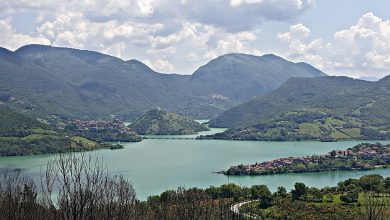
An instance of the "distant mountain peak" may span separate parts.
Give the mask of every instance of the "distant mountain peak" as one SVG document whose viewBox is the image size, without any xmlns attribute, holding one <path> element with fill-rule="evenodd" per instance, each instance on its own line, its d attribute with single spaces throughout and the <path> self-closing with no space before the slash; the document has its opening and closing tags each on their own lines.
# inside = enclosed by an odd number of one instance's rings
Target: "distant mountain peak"
<svg viewBox="0 0 390 220">
<path fill-rule="evenodd" d="M 34 51 L 47 50 L 53 48 L 53 47 L 48 45 L 32 44 L 28 44 L 30 45 L 25 45 L 21 47 L 14 51 L 15 53 L 19 53 L 25 51 Z"/>
<path fill-rule="evenodd" d="M 262 55 L 261 58 L 265 59 L 274 60 L 285 60 L 285 59 L 281 57 L 274 54 L 264 54 L 266 55 Z"/>
</svg>

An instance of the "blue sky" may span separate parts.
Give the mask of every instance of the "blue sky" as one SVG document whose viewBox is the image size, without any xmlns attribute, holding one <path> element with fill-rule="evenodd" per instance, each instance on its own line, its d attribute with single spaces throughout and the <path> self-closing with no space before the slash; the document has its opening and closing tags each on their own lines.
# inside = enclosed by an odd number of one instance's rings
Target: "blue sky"
<svg viewBox="0 0 390 220">
<path fill-rule="evenodd" d="M 367 76 L 381 77 L 390 74 L 390 1 L 386 0 L 33 0 L 1 0 L 0 5 L 0 46 L 13 50 L 26 44 L 35 43 L 99 51 L 125 59 L 138 59 L 160 72 L 169 73 L 190 74 L 200 66 L 220 55 L 237 52 L 258 55 L 273 53 L 295 62 L 302 61 L 307 62 L 332 75 L 345 75 L 354 77 Z"/>
</svg>

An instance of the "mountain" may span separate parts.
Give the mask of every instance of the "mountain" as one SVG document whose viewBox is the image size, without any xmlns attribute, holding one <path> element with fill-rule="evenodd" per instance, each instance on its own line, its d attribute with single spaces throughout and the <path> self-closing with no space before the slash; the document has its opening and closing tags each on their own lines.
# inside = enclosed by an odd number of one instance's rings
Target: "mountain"
<svg viewBox="0 0 390 220">
<path fill-rule="evenodd" d="M 266 95 L 260 96 L 248 102 L 226 111 L 216 118 L 210 121 L 211 126 L 233 128 L 219 138 L 241 139 L 245 138 L 252 139 L 277 140 L 282 139 L 292 140 L 301 139 L 320 139 L 324 140 L 343 139 L 388 139 L 390 135 L 390 108 L 390 77 L 386 77 L 376 82 L 371 82 L 344 77 L 318 77 L 314 78 L 293 78 L 289 80 L 276 90 Z"/>
<path fill-rule="evenodd" d="M 241 101 L 251 99 L 258 95 L 274 90 L 290 78 L 293 77 L 308 77 L 325 76 L 326 74 L 305 63 L 292 63 L 280 57 L 270 54 L 262 56 L 257 56 L 242 54 L 228 54 L 217 58 L 211 61 L 194 72 L 191 80 L 197 83 L 201 83 L 203 87 L 207 89 L 230 99 Z"/>
<path fill-rule="evenodd" d="M 204 131 L 209 130 L 206 126 L 195 121 L 190 118 L 175 113 L 169 112 L 165 110 L 159 109 L 154 109 L 149 111 L 143 116 L 134 122 L 129 125 L 129 128 L 139 134 L 146 135 L 179 135 L 194 134 L 200 131 Z"/>
<path fill-rule="evenodd" d="M 227 109 L 250 99 L 258 95 L 266 93 L 276 88 L 291 77 L 307 77 L 323 75 L 325 74 L 307 64 L 301 63 L 292 63 L 274 55 L 266 55 L 260 57 L 242 54 L 228 54 L 215 59 L 200 68 L 192 75 L 165 74 L 157 73 L 141 62 L 136 60 L 125 61 L 115 57 L 91 51 L 38 45 L 27 45 L 13 52 L 5 49 L 0 49 L 0 102 L 11 108 L 22 110 L 35 117 L 74 119 L 98 119 L 117 118 L 127 120 L 131 120 L 139 117 L 150 109 L 159 107 L 196 118 L 212 118 Z"/>
</svg>

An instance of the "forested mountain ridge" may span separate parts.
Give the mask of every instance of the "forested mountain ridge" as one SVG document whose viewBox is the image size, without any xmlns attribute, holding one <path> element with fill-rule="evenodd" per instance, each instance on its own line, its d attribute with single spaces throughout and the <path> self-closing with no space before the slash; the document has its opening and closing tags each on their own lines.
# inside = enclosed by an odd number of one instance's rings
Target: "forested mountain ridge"
<svg viewBox="0 0 390 220">
<path fill-rule="evenodd" d="M 9 107 L 23 110 L 31 115 L 38 116 L 46 116 L 51 115 L 68 119 L 102 119 L 106 118 L 133 119 L 137 118 L 150 109 L 159 107 L 195 118 L 209 118 L 215 116 L 224 110 L 256 96 L 270 91 L 276 88 L 290 77 L 307 77 L 325 74 L 307 64 L 292 63 L 273 55 L 267 55 L 260 57 L 242 54 L 228 54 L 211 61 L 197 70 L 193 75 L 162 74 L 154 71 L 140 61 L 134 60 L 125 61 L 121 59 L 96 52 L 66 48 L 61 48 L 39 45 L 27 45 L 13 52 L 5 49 L 0 49 L 0 101 Z"/>
<path fill-rule="evenodd" d="M 146 135 L 181 135 L 194 134 L 200 131 L 205 131 L 209 130 L 207 126 L 199 123 L 185 116 L 180 115 L 161 109 L 154 109 L 149 111 L 143 116 L 134 122 L 129 125 L 131 129 L 139 134 Z"/>
<path fill-rule="evenodd" d="M 328 141 L 348 139 L 358 139 L 373 140 L 390 139 L 390 83 L 389 76 L 376 82 L 371 82 L 353 79 L 346 77 L 317 77 L 315 78 L 303 78 L 299 79 L 293 78 L 289 80 L 275 91 L 228 110 L 216 118 L 210 121 L 210 126 L 231 127 L 225 133 L 206 138 L 245 140 L 319 140 Z"/>
</svg>

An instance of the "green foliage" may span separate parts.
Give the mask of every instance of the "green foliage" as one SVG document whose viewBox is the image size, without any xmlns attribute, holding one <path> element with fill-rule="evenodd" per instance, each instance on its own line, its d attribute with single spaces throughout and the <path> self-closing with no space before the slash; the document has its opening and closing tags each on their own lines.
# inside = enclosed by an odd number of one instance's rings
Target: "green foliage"
<svg viewBox="0 0 390 220">
<path fill-rule="evenodd" d="M 298 183 L 300 182 L 296 183 L 295 182 L 294 188 L 295 189 L 291 190 L 292 198 L 295 200 L 300 200 L 305 201 L 307 197 L 308 191 L 308 187 L 303 183 Z"/>
<path fill-rule="evenodd" d="M 273 199 L 272 194 L 269 189 L 266 185 L 254 185 L 249 189 L 251 190 L 251 194 L 253 199 L 258 199 L 259 201 L 259 207 L 262 208 L 267 208 L 271 206 L 272 205 L 272 201 Z"/>
<path fill-rule="evenodd" d="M 207 126 L 199 123 L 195 121 L 188 117 L 169 112 L 165 110 L 157 109 L 148 111 L 144 116 L 129 125 L 129 129 L 130 128 L 137 133 L 144 135 L 177 135 L 192 134 L 196 133 L 200 131 L 204 131 L 209 130 Z"/>
<path fill-rule="evenodd" d="M 359 181 L 361 188 L 365 191 L 374 191 L 378 192 L 383 191 L 384 181 L 383 177 L 377 174 L 370 174 L 372 175 L 367 175 L 360 178 Z"/>
<path fill-rule="evenodd" d="M 354 203 L 358 202 L 359 194 L 357 190 L 352 190 L 354 191 L 348 191 L 347 193 L 340 196 L 341 201 L 345 203 Z"/>
</svg>

